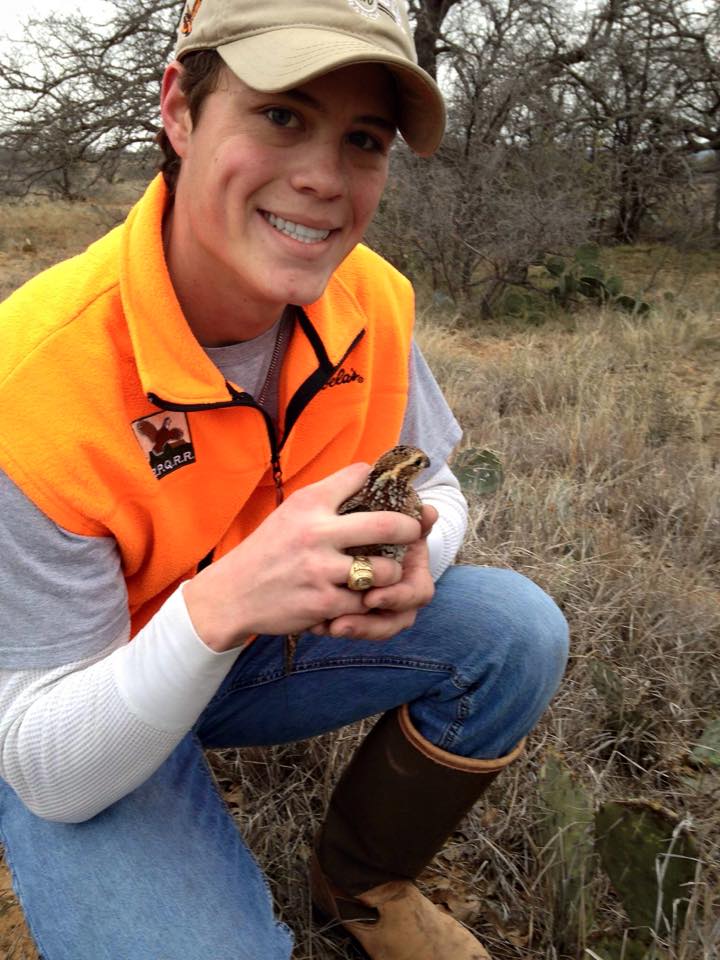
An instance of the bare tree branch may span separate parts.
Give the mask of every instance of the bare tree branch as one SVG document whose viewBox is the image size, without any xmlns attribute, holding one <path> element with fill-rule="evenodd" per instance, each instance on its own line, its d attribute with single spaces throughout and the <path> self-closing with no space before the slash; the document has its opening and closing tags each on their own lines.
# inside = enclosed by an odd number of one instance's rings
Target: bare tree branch
<svg viewBox="0 0 720 960">
<path fill-rule="evenodd" d="M 12 53 L 0 53 L 0 158 L 10 158 L 0 166 L 0 189 L 17 194 L 42 187 L 71 198 L 81 194 L 98 177 L 112 178 L 123 155 L 151 146 L 157 130 L 157 108 L 159 81 L 172 49 L 178 10 L 177 0 L 116 0 L 111 20 L 96 24 L 76 15 L 30 19 L 25 25 L 23 39 L 14 45 Z"/>
</svg>

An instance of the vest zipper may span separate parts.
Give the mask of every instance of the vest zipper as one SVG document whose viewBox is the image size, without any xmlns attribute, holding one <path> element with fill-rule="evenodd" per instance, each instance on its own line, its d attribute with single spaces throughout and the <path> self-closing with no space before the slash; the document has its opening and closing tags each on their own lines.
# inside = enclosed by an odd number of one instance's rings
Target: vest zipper
<svg viewBox="0 0 720 960">
<path fill-rule="evenodd" d="M 275 485 L 276 503 L 276 507 L 283 503 L 284 499 L 284 492 L 281 465 L 277 456 L 273 456 L 272 463 L 272 468 L 273 480 Z"/>
<path fill-rule="evenodd" d="M 336 365 L 332 364 L 327 356 L 325 347 L 302 309 L 299 313 L 299 320 L 318 357 L 319 366 L 298 389 L 289 402 L 285 415 L 284 433 L 279 443 L 274 423 L 267 413 L 249 393 L 236 391 L 230 383 L 226 382 L 230 400 L 196 404 L 179 404 L 166 401 L 153 392 L 147 394 L 149 401 L 161 409 L 180 412 L 202 411 L 237 406 L 251 407 L 259 411 L 265 421 L 270 447 L 271 458 L 270 462 L 275 490 L 276 507 L 284 501 L 284 483 L 280 458 L 280 453 L 292 428 L 307 405 L 340 368 L 365 334 L 364 330 L 360 331 Z M 213 561 L 214 547 L 199 563 L 198 572 Z"/>
<path fill-rule="evenodd" d="M 280 461 L 280 449 L 278 445 L 276 428 L 272 419 L 262 406 L 256 403 L 252 404 L 261 412 L 265 421 L 270 446 L 271 458 L 271 466 L 273 481 L 275 488 L 275 497 L 276 507 L 280 505 L 284 500 L 284 491 L 282 469 Z"/>
<path fill-rule="evenodd" d="M 228 389 L 232 395 L 237 396 L 238 400 L 242 399 L 242 405 L 252 407 L 261 413 L 265 422 L 270 448 L 271 457 L 270 461 L 273 480 L 275 488 L 275 496 L 276 508 L 284 501 L 284 491 L 282 469 L 280 461 L 280 449 L 275 424 L 262 405 L 249 394 L 245 393 L 237 394 L 228 382 Z"/>
<path fill-rule="evenodd" d="M 271 466 L 273 481 L 275 488 L 275 499 L 276 507 L 284 502 L 284 487 L 275 427 L 271 419 L 264 409 L 254 402 L 249 394 L 237 394 L 237 402 L 230 404 L 223 404 L 223 406 L 251 406 L 257 409 L 262 414 L 266 424 L 271 452 Z M 199 573 L 213 562 L 215 546 L 204 556 L 197 565 L 197 572 Z M 149 394 L 148 398 L 156 405 L 161 406 L 159 399 L 154 395 Z M 170 404 L 164 404 L 164 409 L 174 409 Z M 228 388 L 232 393 L 232 389 L 228 383 Z M 243 399 L 247 397 L 253 402 Z"/>
</svg>

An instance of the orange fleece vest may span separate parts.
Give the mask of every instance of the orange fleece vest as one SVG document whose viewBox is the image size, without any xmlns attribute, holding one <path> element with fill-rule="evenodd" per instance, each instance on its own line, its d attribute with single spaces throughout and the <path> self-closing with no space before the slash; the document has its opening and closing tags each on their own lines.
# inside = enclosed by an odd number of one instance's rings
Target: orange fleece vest
<svg viewBox="0 0 720 960">
<path fill-rule="evenodd" d="M 182 580 L 192 576 L 203 558 L 221 556 L 241 541 L 275 508 L 277 484 L 288 494 L 356 460 L 371 461 L 397 441 L 407 402 L 413 299 L 409 282 L 371 250 L 359 245 L 335 271 L 321 300 L 305 308 L 288 348 L 280 379 L 281 430 L 277 438 L 250 396 L 238 384 L 228 383 L 194 338 L 177 301 L 164 260 L 160 226 L 168 194 L 159 176 L 122 224 L 79 255 L 31 279 L 0 306 L 0 408 L 4 413 L 0 444 L 0 466 L 49 519 L 80 535 L 115 537 L 128 590 L 133 635 L 141 628 Z"/>
</svg>

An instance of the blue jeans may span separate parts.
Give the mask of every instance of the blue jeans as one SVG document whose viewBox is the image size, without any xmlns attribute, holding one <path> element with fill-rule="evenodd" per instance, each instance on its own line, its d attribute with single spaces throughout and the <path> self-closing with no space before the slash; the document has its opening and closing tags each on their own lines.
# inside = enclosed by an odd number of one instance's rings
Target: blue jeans
<svg viewBox="0 0 720 960">
<path fill-rule="evenodd" d="M 166 761 L 142 786 L 89 821 L 74 825 L 43 821 L 28 811 L 6 784 L 0 780 L 0 831 L 19 897 L 43 960 L 288 960 L 293 947 L 289 929 L 275 920 L 267 884 L 216 789 L 203 755 L 203 748 L 271 744 L 307 738 L 408 702 L 414 724 L 427 739 L 455 754 L 484 758 L 501 757 L 533 728 L 559 684 L 567 657 L 567 626 L 554 602 L 527 578 L 506 569 L 452 566 L 438 583 L 434 600 L 419 613 L 415 626 L 382 643 L 304 635 L 299 642 L 291 675 L 284 674 L 282 637 L 260 637 L 240 657 L 195 726 Z"/>
</svg>

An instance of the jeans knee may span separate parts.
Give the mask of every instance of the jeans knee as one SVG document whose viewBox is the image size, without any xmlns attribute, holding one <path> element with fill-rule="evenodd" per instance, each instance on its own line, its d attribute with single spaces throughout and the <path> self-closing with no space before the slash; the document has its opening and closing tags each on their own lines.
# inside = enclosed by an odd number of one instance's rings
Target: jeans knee
<svg viewBox="0 0 720 960">
<path fill-rule="evenodd" d="M 479 700 L 494 701 L 497 712 L 512 718 L 512 726 L 526 733 L 536 724 L 558 688 L 567 662 L 569 642 L 568 626 L 565 617 L 550 596 L 526 576 L 508 569 L 481 567 L 455 567 L 454 588 L 461 591 L 462 596 L 455 594 L 456 604 L 465 608 L 462 619 L 468 637 L 466 667 L 461 669 L 467 682 L 484 694 Z"/>
<path fill-rule="evenodd" d="M 524 613 L 523 630 L 518 630 L 515 640 L 518 648 L 515 652 L 514 659 L 524 664 L 526 676 L 531 678 L 543 689 L 547 691 L 548 701 L 557 688 L 565 670 L 569 649 L 569 633 L 567 621 L 554 600 L 532 581 L 520 574 L 514 573 L 515 578 L 519 580 L 516 603 Z"/>
<path fill-rule="evenodd" d="M 567 662 L 569 646 L 569 634 L 567 621 L 557 605 L 548 594 L 530 579 L 516 571 L 502 570 L 500 579 L 504 582 L 503 598 L 506 609 L 505 641 L 507 665 L 517 678 L 518 684 L 535 691 L 535 699 L 546 706 L 559 685 Z"/>
<path fill-rule="evenodd" d="M 432 655 L 442 662 L 443 677 L 434 679 L 424 695 L 411 703 L 410 716 L 423 737 L 454 754 L 491 760 L 506 755 L 533 729 L 558 688 L 568 656 L 568 626 L 562 613 L 552 599 L 527 577 L 508 569 L 459 565 L 449 568 L 438 582 L 436 596 L 421 619 L 422 629 L 433 639 Z"/>
<path fill-rule="evenodd" d="M 448 571 L 451 581 L 448 602 L 455 611 L 455 626 L 476 640 L 479 626 L 481 634 L 493 633 L 498 646 L 506 648 L 506 654 L 515 662 L 525 664 L 529 672 L 545 677 L 549 683 L 555 677 L 558 681 L 567 662 L 569 642 L 568 626 L 564 615 L 551 597 L 528 577 L 511 569 L 468 566 L 455 566 Z"/>
</svg>

